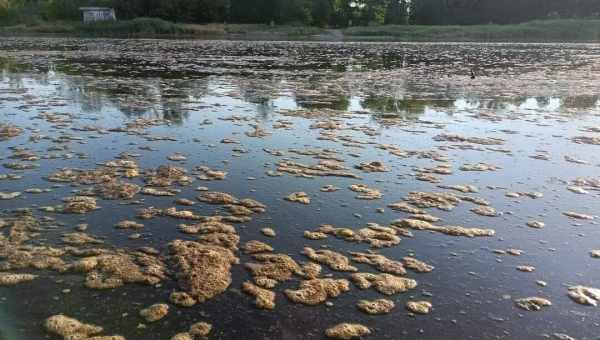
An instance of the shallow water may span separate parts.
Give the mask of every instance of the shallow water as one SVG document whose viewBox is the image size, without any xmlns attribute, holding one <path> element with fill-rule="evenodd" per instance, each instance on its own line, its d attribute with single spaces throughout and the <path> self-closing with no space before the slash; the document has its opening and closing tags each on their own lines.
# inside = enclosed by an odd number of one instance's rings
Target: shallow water
<svg viewBox="0 0 600 340">
<path fill-rule="evenodd" d="M 410 254 L 436 267 L 430 274 L 407 273 L 419 283 L 416 289 L 389 297 L 397 306 L 389 315 L 369 316 L 356 309 L 357 300 L 385 297 L 373 290 L 361 290 L 351 283 L 351 291 L 331 300 L 333 305 L 305 306 L 289 302 L 282 290 L 297 287 L 299 277 L 278 285 L 275 311 L 255 309 L 253 299 L 240 291 L 242 282 L 253 279 L 242 265 L 252 258 L 239 252 L 240 264 L 233 267 L 233 282 L 224 294 L 188 309 L 173 306 L 167 318 L 140 328 L 139 310 L 156 302 L 166 302 L 178 283 L 168 278 L 158 287 L 131 284 L 112 290 L 85 289 L 82 274 L 27 270 L 40 276 L 34 281 L 0 289 L 3 312 L 2 335 L 12 339 L 48 339 L 42 324 L 47 317 L 62 313 L 104 327 L 107 334 L 121 334 L 130 339 L 167 339 L 200 320 L 213 324 L 211 339 L 322 339 L 327 328 L 341 322 L 359 322 L 371 328 L 373 339 L 543 339 L 562 332 L 578 339 L 597 339 L 600 321 L 596 308 L 577 304 L 567 296 L 569 285 L 600 286 L 599 260 L 591 257 L 589 251 L 600 248 L 597 220 L 573 220 L 561 214 L 567 211 L 600 216 L 599 193 L 595 187 L 580 195 L 566 189 L 576 178 L 598 178 L 600 146 L 573 143 L 573 136 L 600 137 L 599 132 L 583 131 L 590 127 L 600 128 L 600 98 L 596 92 L 600 71 L 600 45 L 417 44 L 208 42 L 143 40 L 9 39 L 1 41 L 0 121 L 25 129 L 20 135 L 0 142 L 2 163 L 12 163 L 10 146 L 28 148 L 41 157 L 53 152 L 59 156 L 35 161 L 39 168 L 24 171 L 1 169 L 0 174 L 14 173 L 24 176 L 18 180 L 0 180 L 0 192 L 22 192 L 29 188 L 52 188 L 51 192 L 0 200 L 1 212 L 8 217 L 18 208 L 32 208 L 36 216 L 52 216 L 55 226 L 31 242 L 61 246 L 60 236 L 79 223 L 89 223 L 87 233 L 105 239 L 105 246 L 131 250 L 150 245 L 166 255 L 169 241 L 195 238 L 179 232 L 177 225 L 188 222 L 164 216 L 145 221 L 141 239 L 128 239 L 132 231 L 115 229 L 116 222 L 135 219 L 139 207 L 173 207 L 175 198 L 195 199 L 198 185 L 265 203 L 267 211 L 235 226 L 242 242 L 259 239 L 300 262 L 309 260 L 300 253 L 306 244 L 316 249 L 324 245 L 341 253 L 369 250 L 369 244 L 348 242 L 331 236 L 318 242 L 303 238 L 303 233 L 324 223 L 359 229 L 371 221 L 385 226 L 409 215 L 386 208 L 412 191 L 451 192 L 437 185 L 472 184 L 480 191 L 469 195 L 486 199 L 502 215 L 488 218 L 469 211 L 477 206 L 465 201 L 449 212 L 433 208 L 426 211 L 443 219 L 438 224 L 495 229 L 495 237 L 465 238 L 414 230 L 414 238 L 403 237 L 399 246 L 373 250 L 397 260 Z M 202 165 L 228 172 L 225 181 L 195 181 L 175 197 L 135 196 L 142 204 L 98 199 L 100 209 L 83 215 L 44 213 L 36 207 L 61 204 L 62 198 L 83 187 L 58 186 L 43 179 L 63 167 L 91 169 L 126 152 L 134 154 L 140 170 L 171 164 L 189 169 Z M 284 158 L 308 165 L 320 160 L 289 150 L 334 149 L 346 168 L 363 179 L 331 177 L 300 178 L 289 174 L 274 178 L 265 174 Z M 434 150 L 446 156 L 454 172 L 433 183 L 416 180 L 417 169 L 441 164 L 418 153 Z M 433 140 L 442 133 L 504 139 L 504 144 L 494 146 Z M 161 118 L 161 124 L 143 129 L 143 135 L 107 131 L 140 118 Z M 517 308 L 513 300 L 532 296 L 547 297 L 553 305 L 535 313 Z M 357 200 L 347 186 L 359 182 L 382 191 L 382 200 Z M 410 300 L 431 300 L 434 310 L 428 315 L 410 316 L 403 305 Z M 203 216 L 226 213 L 220 206 L 198 203 L 191 207 L 177 206 Z M 392 169 L 387 173 L 362 173 L 354 165 L 378 160 Z M 290 192 L 306 191 L 313 201 L 304 205 L 283 200 Z M 462 165 L 482 162 L 500 167 L 495 171 L 460 171 Z M 415 153 L 401 158 L 377 147 L 387 143 Z M 65 125 L 39 118 L 42 113 L 69 114 Z M 538 199 L 505 197 L 508 192 L 541 192 L 545 196 Z M 343 128 L 330 131 L 313 127 L 313 123 L 336 120 Z M 257 123 L 271 134 L 261 138 L 247 136 Z M 523 249 L 522 256 L 497 255 L 493 249 Z M 263 236 L 259 229 L 270 226 L 278 233 L 274 239 Z M 525 225 L 529 220 L 545 221 L 545 229 L 534 229 Z M 166 158 L 178 151 L 188 160 L 174 163 Z M 328 194 L 318 190 L 329 183 L 342 189 Z M 534 265 L 532 274 L 515 270 L 518 265 Z M 347 278 L 351 275 L 323 268 L 335 278 Z M 361 272 L 377 272 L 373 267 L 354 263 Z M 587 161 L 585 165 L 565 161 L 565 156 Z M 285 153 L 279 157 L 264 152 L 265 147 Z M 289 128 L 275 128 L 280 120 L 290 121 Z M 238 140 L 239 144 L 221 144 L 223 138 Z M 67 146 L 63 151 L 47 151 L 56 145 Z M 545 153 L 549 160 L 530 158 Z M 546 287 L 536 285 L 537 279 L 548 282 Z M 168 136 L 169 140 L 151 140 L 157 136 Z M 478 75 L 474 80 L 468 76 L 471 69 Z M 126 180 L 143 186 L 142 179 Z M 49 136 L 31 141 L 31 135 Z M 80 139 L 55 139 L 71 135 Z"/>
</svg>

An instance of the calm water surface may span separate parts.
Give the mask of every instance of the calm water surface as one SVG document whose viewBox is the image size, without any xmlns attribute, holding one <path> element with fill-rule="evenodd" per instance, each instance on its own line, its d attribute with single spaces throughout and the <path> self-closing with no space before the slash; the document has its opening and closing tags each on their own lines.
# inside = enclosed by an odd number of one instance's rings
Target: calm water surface
<svg viewBox="0 0 600 340">
<path fill-rule="evenodd" d="M 466 238 L 419 231 L 396 246 L 374 250 L 394 260 L 410 255 L 436 266 L 430 274 L 407 273 L 419 282 L 416 289 L 389 297 L 397 306 L 388 316 L 368 316 L 355 307 L 358 300 L 385 297 L 372 290 L 361 290 L 352 284 L 349 292 L 330 300 L 334 305 L 305 306 L 289 302 L 282 290 L 297 287 L 301 279 L 297 277 L 276 287 L 277 307 L 270 312 L 254 308 L 254 299 L 241 292 L 241 283 L 252 278 L 242 265 L 252 258 L 239 252 L 240 264 L 233 267 L 233 282 L 224 294 L 188 309 L 174 307 L 165 319 L 140 328 L 139 310 L 153 303 L 166 302 L 178 283 L 168 279 L 156 287 L 133 284 L 107 291 L 85 289 L 83 275 L 25 269 L 40 276 L 32 282 L 0 289 L 1 334 L 7 339 L 56 339 L 44 332 L 43 321 L 49 316 L 62 313 L 105 328 L 105 334 L 122 334 L 128 339 L 167 339 L 200 320 L 213 324 L 211 339 L 322 339 L 327 328 L 341 322 L 359 322 L 372 329 L 372 339 L 548 339 L 561 332 L 577 339 L 598 339 L 600 318 L 597 308 L 577 304 L 567 296 L 569 285 L 600 287 L 600 260 L 590 257 L 590 250 L 600 249 L 600 230 L 594 220 L 572 220 L 561 213 L 568 211 L 600 216 L 599 188 L 587 188 L 584 195 L 566 189 L 577 178 L 599 179 L 600 145 L 573 143 L 574 136 L 600 137 L 600 113 L 600 45 L 353 44 L 47 39 L 6 39 L 0 42 L 0 121 L 24 129 L 20 135 L 0 142 L 0 162 L 10 164 L 11 147 L 27 148 L 42 157 L 35 170 L 0 169 L 0 174 L 19 174 L 20 180 L 0 180 L 0 192 L 23 192 L 29 188 L 53 188 L 50 192 L 0 201 L 0 210 L 7 218 L 20 208 L 32 208 L 34 215 L 54 217 L 56 226 L 31 242 L 61 246 L 60 236 L 80 223 L 89 223 L 88 234 L 105 239 L 105 246 L 131 250 L 150 245 L 166 255 L 169 241 L 194 238 L 179 232 L 177 225 L 186 222 L 164 216 L 145 221 L 139 240 L 129 239 L 131 232 L 113 228 L 118 221 L 135 219 L 139 207 L 174 207 L 174 197 L 135 196 L 139 204 L 98 199 L 100 209 L 80 216 L 41 212 L 39 206 L 56 205 L 82 187 L 58 186 L 43 179 L 63 167 L 91 169 L 124 153 L 133 154 L 141 170 L 169 163 L 189 169 L 202 165 L 228 172 L 225 181 L 195 181 L 175 197 L 194 199 L 198 186 L 258 200 L 268 206 L 265 214 L 254 215 L 252 221 L 235 225 L 242 242 L 259 239 L 302 263 L 308 260 L 301 252 L 304 246 L 325 247 L 343 253 L 369 250 L 369 246 L 330 237 L 320 241 L 305 240 L 303 233 L 324 223 L 358 229 L 370 222 L 384 225 L 409 215 L 386 208 L 412 191 L 445 192 L 438 185 L 470 184 L 480 188 L 473 196 L 484 198 L 500 213 L 496 218 L 471 213 L 475 205 L 464 201 L 451 211 L 427 209 L 444 224 L 495 229 L 494 238 Z M 287 173 L 277 178 L 266 175 L 284 158 L 309 165 L 320 161 L 292 150 L 333 149 L 349 170 L 361 176 L 361 180 L 335 177 L 300 178 Z M 431 150 L 444 155 L 454 171 L 449 175 L 439 175 L 439 184 L 416 180 L 419 169 L 440 165 L 437 161 L 417 156 Z M 500 146 L 438 141 L 433 138 L 443 133 L 472 137 L 495 137 L 506 141 Z M 127 134 L 107 131 L 141 118 L 162 118 L 161 124 L 144 129 L 146 134 Z M 547 297 L 553 305 L 535 313 L 516 308 L 514 299 L 533 296 Z M 348 185 L 363 183 L 382 192 L 380 200 L 357 200 Z M 430 300 L 434 308 L 429 315 L 411 316 L 403 306 L 409 300 Z M 365 173 L 353 168 L 357 163 L 379 161 L 391 168 L 389 172 Z M 187 209 L 204 216 L 224 213 L 220 206 L 199 203 Z M 460 171 L 462 164 L 491 163 L 500 169 L 482 172 Z M 308 205 L 286 202 L 283 197 L 303 190 L 313 201 Z M 415 154 L 399 158 L 377 146 L 388 143 Z M 66 125 L 38 118 L 41 113 L 69 114 Z M 508 192 L 541 192 L 540 199 L 506 197 Z M 271 134 L 260 139 L 246 135 L 256 123 Z M 328 131 L 310 126 L 335 119 L 340 128 Z M 523 249 L 522 256 L 498 255 L 494 249 Z M 322 138 L 324 133 L 349 138 L 360 144 Z M 349 279 L 351 275 L 324 268 L 324 275 Z M 263 236 L 259 229 L 270 226 L 278 233 L 274 239 Z M 525 225 L 534 219 L 545 222 L 545 229 L 534 229 Z M 178 151 L 188 160 L 174 163 L 166 158 Z M 331 193 L 320 192 L 320 187 L 330 184 L 342 189 Z M 516 271 L 518 265 L 535 266 L 533 273 Z M 355 264 L 361 272 L 376 272 L 371 266 Z M 264 152 L 265 148 L 283 151 L 280 157 Z M 565 156 L 586 161 L 584 165 L 566 161 Z M 291 123 L 287 128 L 277 128 L 282 119 Z M 48 149 L 57 145 L 67 146 L 62 152 Z M 237 140 L 239 144 L 220 143 L 225 138 Z M 152 140 L 152 136 L 167 136 L 169 140 Z M 32 142 L 31 135 L 48 136 Z M 535 283 L 538 279 L 548 283 L 544 288 Z M 78 137 L 64 142 L 56 137 Z M 143 185 L 141 178 L 130 182 Z"/>
</svg>

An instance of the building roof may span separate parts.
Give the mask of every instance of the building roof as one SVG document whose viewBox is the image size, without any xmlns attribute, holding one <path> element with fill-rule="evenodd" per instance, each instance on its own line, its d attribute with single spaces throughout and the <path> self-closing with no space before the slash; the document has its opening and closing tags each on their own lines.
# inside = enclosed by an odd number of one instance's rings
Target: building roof
<svg viewBox="0 0 600 340">
<path fill-rule="evenodd" d="M 79 10 L 84 11 L 109 11 L 113 10 L 113 8 L 105 7 L 80 7 Z"/>
</svg>

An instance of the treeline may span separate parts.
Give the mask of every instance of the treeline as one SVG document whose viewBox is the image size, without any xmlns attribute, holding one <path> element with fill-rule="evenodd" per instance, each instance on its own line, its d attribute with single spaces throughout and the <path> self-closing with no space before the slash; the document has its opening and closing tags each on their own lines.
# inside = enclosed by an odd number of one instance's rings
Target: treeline
<svg viewBox="0 0 600 340">
<path fill-rule="evenodd" d="M 227 22 L 232 23 L 295 24 L 335 27 L 362 26 L 374 24 L 416 24 L 421 25 L 486 24 L 491 23 L 502 24 L 517 23 L 536 19 L 557 18 L 592 17 L 600 15 L 600 0 L 0 0 L 0 22 L 24 22 L 35 19 L 46 20 L 81 20 L 80 6 L 106 6 L 115 8 L 119 19 L 131 19 L 141 17 L 154 17 L 176 22 L 193 23 Z"/>
</svg>

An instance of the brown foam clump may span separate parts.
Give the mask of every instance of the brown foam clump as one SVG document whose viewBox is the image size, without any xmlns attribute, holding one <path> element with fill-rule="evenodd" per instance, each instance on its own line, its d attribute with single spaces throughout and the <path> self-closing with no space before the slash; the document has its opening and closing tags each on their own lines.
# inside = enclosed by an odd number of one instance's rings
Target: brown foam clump
<svg viewBox="0 0 600 340">
<path fill-rule="evenodd" d="M 530 311 L 538 311 L 542 309 L 544 307 L 550 306 L 553 304 L 548 299 L 537 297 L 529 297 L 527 298 L 523 298 L 515 300 L 515 304 L 520 308 Z"/>
<path fill-rule="evenodd" d="M 190 307 L 194 306 L 197 302 L 191 295 L 185 292 L 172 292 L 169 298 L 170 302 L 178 306 L 183 307 Z"/>
<path fill-rule="evenodd" d="M 275 308 L 275 294 L 273 291 L 260 287 L 249 282 L 244 282 L 242 286 L 242 290 L 246 293 L 255 297 L 256 298 L 255 303 L 256 306 L 261 309 L 266 309 L 270 310 Z"/>
<path fill-rule="evenodd" d="M 140 191 L 140 187 L 136 184 L 130 183 L 116 179 L 96 185 L 95 191 L 99 196 L 105 199 L 110 199 L 114 200 L 119 199 L 128 200 L 133 198 Z"/>
<path fill-rule="evenodd" d="M 133 254 L 117 253 L 84 258 L 72 264 L 71 269 L 75 271 L 83 272 L 87 272 L 85 283 L 86 287 L 94 289 L 110 289 L 117 288 L 130 283 L 135 283 L 153 285 L 158 283 L 166 277 L 164 264 L 157 258 L 146 254 L 138 253 Z"/>
<path fill-rule="evenodd" d="M 287 289 L 284 291 L 286 295 L 291 301 L 308 305 L 315 305 L 323 303 L 329 298 L 334 298 L 345 292 L 349 291 L 349 282 L 344 279 L 333 279 L 327 278 L 325 279 L 314 279 L 302 281 L 298 289 L 297 290 Z"/>
<path fill-rule="evenodd" d="M 424 262 L 419 260 L 412 257 L 404 257 L 402 260 L 407 268 L 419 273 L 429 273 L 429 272 L 433 271 L 434 267 Z"/>
<path fill-rule="evenodd" d="M 277 171 L 289 173 L 297 176 L 310 178 L 316 176 L 324 176 L 343 177 L 359 179 L 360 177 L 346 170 L 348 169 L 338 163 L 322 161 L 314 165 L 309 165 L 288 161 L 281 161 L 277 163 Z"/>
<path fill-rule="evenodd" d="M 355 252 L 351 252 L 353 262 L 355 262 L 368 264 L 374 267 L 378 270 L 382 272 L 387 273 L 398 275 L 405 275 L 406 271 L 403 264 L 398 261 L 392 260 L 382 255 L 376 254 L 372 254 Z"/>
<path fill-rule="evenodd" d="M 460 198 L 453 194 L 449 193 L 440 193 L 418 192 L 410 192 L 408 196 L 403 199 L 411 205 L 415 206 L 419 208 L 437 208 L 441 210 L 448 211 L 452 210 L 454 207 L 460 203 Z"/>
<path fill-rule="evenodd" d="M 410 214 L 424 214 L 426 213 L 422 210 L 412 206 L 405 202 L 398 202 L 390 204 L 387 206 L 393 210 L 403 212 Z"/>
<path fill-rule="evenodd" d="M 285 200 L 292 202 L 295 202 L 307 205 L 311 203 L 310 197 L 304 192 L 295 192 L 285 197 Z"/>
<path fill-rule="evenodd" d="M 98 209 L 95 198 L 91 197 L 83 196 L 74 196 L 72 197 L 67 197 L 63 199 L 64 204 L 62 210 L 65 213 L 82 214 Z"/>
<path fill-rule="evenodd" d="M 370 162 L 364 162 L 357 165 L 354 167 L 356 168 L 363 171 L 368 173 L 373 172 L 388 172 L 392 170 L 389 167 L 378 161 L 374 161 Z"/>
<path fill-rule="evenodd" d="M 148 171 L 145 174 L 144 180 L 148 186 L 161 187 L 166 187 L 171 186 L 175 184 L 183 186 L 190 185 L 193 181 L 187 174 L 187 170 L 182 168 L 168 165 L 160 165 L 157 169 Z"/>
<path fill-rule="evenodd" d="M 160 320 L 168 314 L 169 310 L 169 306 L 166 304 L 155 304 L 139 311 L 140 316 L 145 319 L 146 322 L 155 322 Z"/>
<path fill-rule="evenodd" d="M 432 138 L 436 141 L 443 142 L 467 143 L 485 145 L 502 145 L 506 142 L 504 140 L 496 138 L 480 137 L 468 137 L 455 134 L 441 134 Z"/>
<path fill-rule="evenodd" d="M 325 332 L 326 336 L 333 339 L 349 340 L 372 334 L 369 328 L 360 324 L 341 323 L 339 324 L 327 329 Z"/>
<path fill-rule="evenodd" d="M 210 181 L 219 180 L 223 180 L 226 178 L 227 172 L 215 170 L 210 168 L 206 166 L 200 166 L 195 169 L 196 170 L 202 173 L 196 177 L 200 180 Z"/>
<path fill-rule="evenodd" d="M 144 227 L 144 225 L 140 223 L 138 223 L 134 221 L 126 220 L 125 220 L 118 222 L 115 226 L 116 228 L 121 229 L 140 229 Z"/>
<path fill-rule="evenodd" d="M 212 329 L 212 325 L 208 323 L 204 322 L 198 322 L 190 326 L 189 330 L 186 332 L 179 333 L 173 336 L 170 340 L 188 340 L 203 339 L 207 337 L 210 333 Z"/>
<path fill-rule="evenodd" d="M 362 311 L 368 314 L 375 315 L 387 314 L 391 312 L 391 310 L 395 307 L 395 303 L 393 301 L 386 299 L 377 299 L 372 301 L 366 300 L 361 300 L 357 303 L 357 307 Z"/>
<path fill-rule="evenodd" d="M 337 228 L 331 225 L 325 224 L 321 225 L 316 233 L 328 234 L 345 239 L 346 241 L 367 243 L 375 248 L 390 247 L 399 244 L 401 240 L 396 234 L 397 234 L 396 228 L 384 227 L 374 223 L 368 223 L 366 227 L 355 232 L 351 229 L 347 228 Z M 320 237 L 320 234 L 316 234 L 315 237 Z"/>
<path fill-rule="evenodd" d="M 390 295 L 405 292 L 416 287 L 417 283 L 415 280 L 401 277 L 385 273 L 380 274 L 362 273 L 352 274 L 352 279 L 357 286 L 362 289 L 367 289 L 371 287 L 383 294 Z"/>
<path fill-rule="evenodd" d="M 379 190 L 373 188 L 369 188 L 367 185 L 361 184 L 354 184 L 349 187 L 350 190 L 355 192 L 359 194 L 355 197 L 358 199 L 367 200 L 374 200 L 379 199 L 383 196 Z"/>
<path fill-rule="evenodd" d="M 472 212 L 479 215 L 489 217 L 496 217 L 499 215 L 497 211 L 493 208 L 488 206 L 481 206 L 471 209 Z"/>
<path fill-rule="evenodd" d="M 238 199 L 231 195 L 226 193 L 220 192 L 204 192 L 197 197 L 198 200 L 205 203 L 214 204 L 233 204 L 237 203 Z"/>
<path fill-rule="evenodd" d="M 175 240 L 168 245 L 171 253 L 170 259 L 176 270 L 175 276 L 181 288 L 199 302 L 203 302 L 216 296 L 224 292 L 229 286 L 231 282 L 231 266 L 239 262 L 231 250 L 218 245 L 204 244 L 192 241 Z"/>
<path fill-rule="evenodd" d="M 409 219 L 404 219 L 402 220 L 393 221 L 392 225 L 399 227 L 412 229 L 417 230 L 426 230 L 446 234 L 451 236 L 478 237 L 489 237 L 495 235 L 495 231 L 491 229 L 473 228 L 468 228 L 460 226 L 435 226 L 428 222 L 419 220 Z"/>
<path fill-rule="evenodd" d="M 23 130 L 14 125 L 10 124 L 0 123 L 0 140 L 6 140 L 17 136 L 21 134 Z"/>
<path fill-rule="evenodd" d="M 37 278 L 37 275 L 27 274 L 5 273 L 0 273 L 0 286 L 11 286 L 16 285 L 22 283 L 30 282 Z"/>
<path fill-rule="evenodd" d="M 429 314 L 432 308 L 432 304 L 428 301 L 410 301 L 406 303 L 406 308 L 411 312 L 417 314 Z"/>
<path fill-rule="evenodd" d="M 293 274 L 302 274 L 301 267 L 292 258 L 284 254 L 256 254 L 252 256 L 258 263 L 250 262 L 252 263 L 246 263 L 246 268 L 251 272 L 254 277 L 264 277 L 275 280 L 279 282 L 282 282 L 290 279 Z"/>
<path fill-rule="evenodd" d="M 86 233 L 80 232 L 76 232 L 72 233 L 68 233 L 63 235 L 62 237 L 62 241 L 67 244 L 72 245 L 98 244 L 100 244 L 104 243 L 103 241 L 95 238 Z"/>
<path fill-rule="evenodd" d="M 568 212 L 564 212 L 563 215 L 574 219 L 589 220 L 594 220 L 595 218 L 594 216 L 580 213 L 569 211 Z"/>
<path fill-rule="evenodd" d="M 568 295 L 571 299 L 580 304 L 586 305 L 597 306 L 600 299 L 600 289 L 590 287 L 582 286 L 573 286 L 568 288 Z"/>
<path fill-rule="evenodd" d="M 274 249 L 269 245 L 260 241 L 255 240 L 251 240 L 251 241 L 246 242 L 242 248 L 243 252 L 247 254 L 255 254 L 259 253 L 272 252 Z"/>
<path fill-rule="evenodd" d="M 44 324 L 44 328 L 50 333 L 58 335 L 67 340 L 87 340 L 85 339 L 93 340 L 125 340 L 125 338 L 117 335 L 111 336 L 100 336 L 96 335 L 103 331 L 103 327 L 83 323 L 73 318 L 62 315 L 54 315 L 45 320 Z"/>
<path fill-rule="evenodd" d="M 345 256 L 339 253 L 333 251 L 327 250 L 315 250 L 309 247 L 305 247 L 303 253 L 312 260 L 329 266 L 332 270 L 341 271 L 352 272 L 356 272 L 357 268 L 350 265 L 349 259 Z"/>
</svg>

